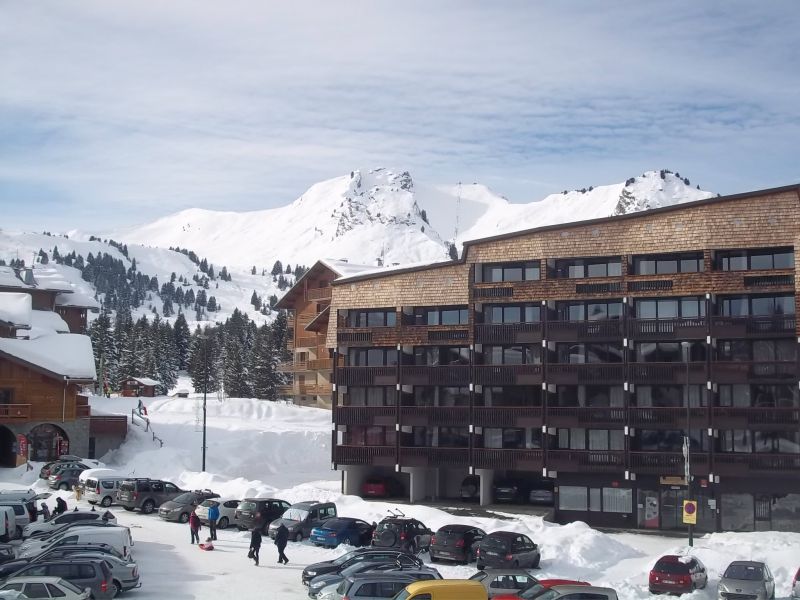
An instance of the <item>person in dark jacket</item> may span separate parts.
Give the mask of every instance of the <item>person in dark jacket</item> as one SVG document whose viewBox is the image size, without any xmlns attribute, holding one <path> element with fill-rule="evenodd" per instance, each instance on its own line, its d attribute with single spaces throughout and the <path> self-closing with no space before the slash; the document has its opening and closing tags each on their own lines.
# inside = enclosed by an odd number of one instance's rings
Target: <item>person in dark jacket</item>
<svg viewBox="0 0 800 600">
<path fill-rule="evenodd" d="M 44 521 L 49 521 L 51 517 L 51 513 L 49 508 L 45 502 L 41 502 L 41 512 Z"/>
<path fill-rule="evenodd" d="M 66 512 L 68 507 L 66 502 L 59 496 L 56 500 L 56 507 L 53 514 L 56 515 L 60 515 Z"/>
<path fill-rule="evenodd" d="M 38 512 L 36 506 L 35 501 L 30 501 L 25 504 L 28 512 L 30 522 L 36 522 L 38 519 Z"/>
<path fill-rule="evenodd" d="M 191 535 L 191 544 L 200 543 L 199 533 L 201 526 L 200 519 L 194 510 L 189 517 L 189 523 Z"/>
<path fill-rule="evenodd" d="M 262 536 L 260 532 L 256 527 L 252 530 L 250 546 L 248 554 L 248 558 L 252 558 L 255 562 L 255 566 L 259 566 L 259 555 L 260 549 L 262 542 Z"/>
<path fill-rule="evenodd" d="M 282 522 L 276 531 L 275 544 L 279 554 L 277 563 L 288 564 L 289 561 L 284 552 L 288 542 L 289 533 L 288 530 Z"/>
<path fill-rule="evenodd" d="M 216 529 L 216 525 L 220 515 L 219 506 L 216 502 L 208 509 L 207 515 L 210 534 L 210 540 L 217 540 Z"/>
</svg>

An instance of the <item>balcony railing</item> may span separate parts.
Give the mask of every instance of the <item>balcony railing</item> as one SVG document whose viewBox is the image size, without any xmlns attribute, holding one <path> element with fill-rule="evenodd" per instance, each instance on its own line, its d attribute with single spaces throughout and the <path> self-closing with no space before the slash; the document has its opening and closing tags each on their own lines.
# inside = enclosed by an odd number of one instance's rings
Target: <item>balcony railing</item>
<svg viewBox="0 0 800 600">
<path fill-rule="evenodd" d="M 658 383 L 685 384 L 688 376 L 690 384 L 705 384 L 708 379 L 705 363 L 689 363 L 687 372 L 687 362 L 655 362 L 651 363 L 629 363 L 629 375 L 631 383 Z"/>
<path fill-rule="evenodd" d="M 477 448 L 473 450 L 473 466 L 476 468 L 483 468 L 528 471 L 540 472 L 544 463 L 542 450 L 514 449 L 499 449 Z"/>
<path fill-rule="evenodd" d="M 786 336 L 794 336 L 796 331 L 796 320 L 795 315 L 786 315 L 782 316 L 748 317 L 712 317 L 712 335 L 717 338 L 765 337 Z"/>
<path fill-rule="evenodd" d="M 465 406 L 451 407 L 411 406 L 404 406 L 401 410 L 401 425 L 436 425 L 463 426 L 465 427 L 469 425 L 469 407 Z"/>
<path fill-rule="evenodd" d="M 371 345 L 380 346 L 394 346 L 400 339 L 400 329 L 394 326 L 384 327 L 344 327 L 340 326 L 337 332 L 337 341 L 348 346 L 367 346 Z"/>
<path fill-rule="evenodd" d="M 597 364 L 552 364 L 547 367 L 547 383 L 571 385 L 586 384 L 620 383 L 624 381 L 624 365 L 616 363 L 601 363 Z"/>
<path fill-rule="evenodd" d="M 313 348 L 317 346 L 318 340 L 317 335 L 306 335 L 304 336 L 297 336 L 296 341 L 296 347 L 302 347 Z"/>
<path fill-rule="evenodd" d="M 332 386 L 329 384 L 305 384 L 298 386 L 298 391 L 299 395 L 330 395 L 332 392 Z"/>
<path fill-rule="evenodd" d="M 474 367 L 474 371 L 475 383 L 479 385 L 490 385 L 494 386 L 511 385 L 539 385 L 542 381 L 542 365 L 538 364 L 527 364 L 525 365 L 479 365 Z"/>
<path fill-rule="evenodd" d="M 2 404 L 0 407 L 0 422 L 30 419 L 31 411 L 31 404 Z"/>
<path fill-rule="evenodd" d="M 307 362 L 303 361 L 283 361 L 278 363 L 278 371 L 283 372 L 295 372 L 306 371 L 308 367 Z"/>
<path fill-rule="evenodd" d="M 394 446 L 356 446 L 338 445 L 334 447 L 333 458 L 336 464 L 370 465 L 381 466 L 390 466 L 394 467 L 396 463 L 396 454 Z"/>
<path fill-rule="evenodd" d="M 623 322 L 619 320 L 598 320 L 594 321 L 549 321 L 547 324 L 547 331 L 546 336 L 549 341 L 579 341 L 588 340 L 619 339 L 623 337 Z"/>
<path fill-rule="evenodd" d="M 676 318 L 674 319 L 632 319 L 628 321 L 628 333 L 630 338 L 636 340 L 678 340 L 705 339 L 707 335 L 707 320 L 703 318 L 690 319 L 686 318 Z"/>
<path fill-rule="evenodd" d="M 333 371 L 333 359 L 329 358 L 324 358 L 322 359 L 312 359 L 308 360 L 307 365 L 307 370 L 318 371 Z M 339 362 L 339 366 L 343 366 L 344 362 L 343 357 L 340 357 Z"/>
<path fill-rule="evenodd" d="M 465 365 L 421 366 L 413 365 L 402 366 L 401 375 L 403 385 L 432 385 L 455 386 L 467 386 L 470 382 L 470 367 Z"/>
<path fill-rule="evenodd" d="M 394 425 L 396 421 L 396 407 L 392 406 L 337 406 L 335 410 L 335 421 L 337 425 Z"/>
<path fill-rule="evenodd" d="M 561 427 L 570 427 L 590 425 L 597 427 L 605 425 L 612 427 L 616 426 L 621 427 L 625 425 L 626 417 L 626 409 L 621 407 L 548 407 L 546 420 L 548 426 Z"/>
<path fill-rule="evenodd" d="M 395 385 L 397 382 L 397 367 L 393 366 L 385 366 L 365 367 L 341 367 L 336 370 L 336 383 L 340 385 L 364 386 L 385 385 Z"/>
<path fill-rule="evenodd" d="M 791 474 L 796 477 L 800 472 L 800 454 L 733 454 L 715 453 L 713 461 L 713 471 L 714 475 L 743 477 L 752 476 L 769 476 Z"/>
<path fill-rule="evenodd" d="M 540 321 L 533 323 L 495 324 L 479 324 L 475 325 L 475 335 L 477 343 L 520 344 L 540 342 L 543 336 L 543 325 Z"/>
<path fill-rule="evenodd" d="M 777 428 L 782 429 L 789 427 L 797 428 L 800 424 L 800 408 L 747 407 L 713 407 L 713 426 L 720 429 Z"/>
<path fill-rule="evenodd" d="M 402 466 L 435 467 L 465 467 L 469 465 L 469 448 L 421 447 L 404 447 L 400 446 L 400 463 Z"/>
<path fill-rule="evenodd" d="M 592 451 L 570 450 L 555 450 L 547 452 L 547 466 L 548 470 L 565 471 L 596 472 L 620 472 L 625 470 L 625 453 L 621 451 Z"/>
<path fill-rule="evenodd" d="M 630 407 L 628 411 L 630 426 L 638 428 L 665 428 L 684 429 L 687 417 L 686 407 Z M 708 424 L 708 409 L 703 407 L 690 407 L 689 412 L 690 428 L 706 428 Z"/>
<path fill-rule="evenodd" d="M 474 425 L 484 427 L 534 427 L 539 428 L 543 422 L 543 407 L 473 407 L 473 417 Z"/>
<path fill-rule="evenodd" d="M 643 452 L 637 451 L 629 453 L 630 469 L 637 474 L 676 475 L 683 475 L 685 471 L 685 460 L 682 452 Z M 692 451 L 690 459 L 691 473 L 695 475 L 710 475 L 708 453 Z"/>
<path fill-rule="evenodd" d="M 293 385 L 282 385 L 277 387 L 277 394 L 280 396 L 290 396 L 295 395 L 295 389 Z"/>
<path fill-rule="evenodd" d="M 309 301 L 326 300 L 332 298 L 332 289 L 329 285 L 329 287 L 319 288 L 310 288 L 306 289 L 306 300 Z"/>
<path fill-rule="evenodd" d="M 733 361 L 731 362 L 717 362 L 712 364 L 712 374 L 714 383 L 748 383 L 762 381 L 779 381 L 783 382 L 794 381 L 798 380 L 798 367 L 796 361 L 772 362 L 755 362 Z"/>
</svg>

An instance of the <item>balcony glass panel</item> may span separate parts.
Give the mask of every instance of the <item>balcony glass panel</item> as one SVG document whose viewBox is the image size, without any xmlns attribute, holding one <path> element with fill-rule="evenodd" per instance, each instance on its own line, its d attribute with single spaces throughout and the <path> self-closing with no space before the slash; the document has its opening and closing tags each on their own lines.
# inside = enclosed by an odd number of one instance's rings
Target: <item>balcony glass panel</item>
<svg viewBox="0 0 800 600">
<path fill-rule="evenodd" d="M 532 386 L 484 386 L 482 397 L 476 397 L 476 403 L 482 402 L 484 407 L 517 407 L 534 406 L 538 407 L 542 405 L 542 393 L 541 388 Z"/>
<path fill-rule="evenodd" d="M 485 323 L 499 324 L 526 323 L 540 322 L 540 308 L 538 305 L 524 304 L 518 305 L 486 305 L 483 312 Z"/>
<path fill-rule="evenodd" d="M 561 385 L 556 387 L 556 405 L 560 407 L 622 407 L 624 404 L 624 390 L 622 386 L 599 385 Z"/>
<path fill-rule="evenodd" d="M 682 385 L 636 385 L 633 401 L 637 408 L 670 408 L 685 407 L 684 399 L 686 387 Z M 699 407 L 707 405 L 706 385 L 689 385 L 689 401 L 691 407 Z"/>
<path fill-rule="evenodd" d="M 686 318 L 697 318 L 705 315 L 705 302 L 702 297 L 688 296 L 689 297 L 669 298 L 656 298 L 636 299 L 634 302 L 635 313 L 637 318 L 642 319 L 663 319 Z"/>
<path fill-rule="evenodd" d="M 718 251 L 716 258 L 716 265 L 719 270 L 726 271 L 761 270 L 782 269 L 794 269 L 794 251 L 789 248 L 771 248 L 769 249 L 734 250 Z"/>
<path fill-rule="evenodd" d="M 386 386 L 360 387 L 351 386 L 347 388 L 347 392 L 344 396 L 343 406 L 395 406 L 395 388 Z"/>
<path fill-rule="evenodd" d="M 800 432 L 794 431 L 764 431 L 742 430 L 722 430 L 719 435 L 717 451 L 724 453 L 733 453 L 800 454 Z"/>
<path fill-rule="evenodd" d="M 684 435 L 684 430 L 651 430 L 643 429 L 638 431 L 636 436 L 632 438 L 633 450 L 645 452 L 669 452 L 680 453 L 683 449 Z M 706 430 L 691 429 L 690 432 L 691 447 L 693 451 L 708 451 L 710 447 L 709 439 Z"/>
<path fill-rule="evenodd" d="M 622 363 L 623 349 L 621 343 L 598 343 L 594 344 L 574 343 L 560 343 L 556 345 L 556 355 L 558 363 L 567 364 L 617 363 Z"/>
<path fill-rule="evenodd" d="M 700 251 L 695 253 L 682 253 L 676 254 L 654 255 L 634 256 L 633 262 L 632 274 L 639 275 L 670 274 L 681 272 L 697 272 L 702 271 L 704 266 L 703 255 Z"/>
<path fill-rule="evenodd" d="M 511 365 L 534 364 L 541 364 L 541 349 L 539 346 L 527 345 L 515 345 L 513 346 L 484 346 L 484 358 L 485 364 L 496 365 Z"/>
</svg>

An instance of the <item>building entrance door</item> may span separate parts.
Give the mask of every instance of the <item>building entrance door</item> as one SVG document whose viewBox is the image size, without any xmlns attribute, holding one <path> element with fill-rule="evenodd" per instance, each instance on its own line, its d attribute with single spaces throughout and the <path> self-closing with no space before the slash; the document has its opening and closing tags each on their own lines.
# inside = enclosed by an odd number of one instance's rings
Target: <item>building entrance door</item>
<svg viewBox="0 0 800 600">
<path fill-rule="evenodd" d="M 682 523 L 683 507 L 683 502 L 686 497 L 686 489 L 662 488 L 661 495 L 661 529 L 682 529 L 687 526 Z"/>
<path fill-rule="evenodd" d="M 644 529 L 659 529 L 659 495 L 657 491 L 651 490 L 639 490 L 637 500 L 637 526 Z"/>
<path fill-rule="evenodd" d="M 764 495 L 759 495 L 755 497 L 755 531 L 767 531 L 771 529 L 771 500 L 770 496 Z"/>
</svg>

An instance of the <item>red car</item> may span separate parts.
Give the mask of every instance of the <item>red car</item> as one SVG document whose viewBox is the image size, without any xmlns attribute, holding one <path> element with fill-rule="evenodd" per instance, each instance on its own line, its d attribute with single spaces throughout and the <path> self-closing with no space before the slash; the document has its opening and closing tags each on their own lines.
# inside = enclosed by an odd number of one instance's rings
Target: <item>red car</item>
<svg viewBox="0 0 800 600">
<path fill-rule="evenodd" d="M 362 485 L 362 497 L 383 498 L 394 497 L 403 495 L 403 486 L 397 481 L 389 477 L 368 477 Z"/>
<path fill-rule="evenodd" d="M 794 577 L 792 584 L 791 598 L 794 600 L 796 599 L 800 599 L 800 567 Z"/>
<path fill-rule="evenodd" d="M 587 582 L 562 579 L 543 579 L 516 594 L 504 594 L 493 596 L 492 600 L 532 600 L 540 595 L 552 587 L 564 585 L 574 585 L 587 586 L 592 585 Z"/>
<path fill-rule="evenodd" d="M 696 557 L 688 556 L 665 555 L 659 559 L 649 574 L 649 590 L 651 594 L 672 593 L 689 593 L 696 589 L 701 589 L 706 587 L 708 579 L 706 568 Z"/>
</svg>

